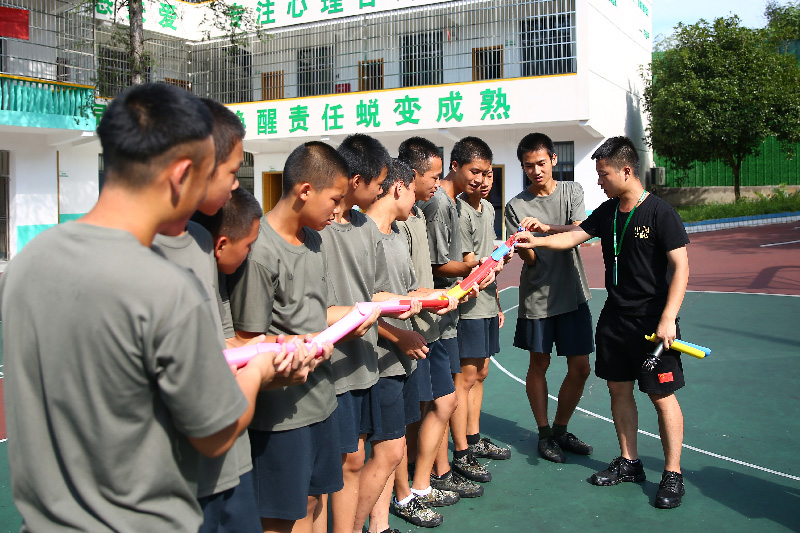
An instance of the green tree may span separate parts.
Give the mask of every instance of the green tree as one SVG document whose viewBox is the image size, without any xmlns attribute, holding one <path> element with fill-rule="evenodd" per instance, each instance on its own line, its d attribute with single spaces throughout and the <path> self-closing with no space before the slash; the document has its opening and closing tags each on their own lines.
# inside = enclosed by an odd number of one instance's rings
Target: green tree
<svg viewBox="0 0 800 533">
<path fill-rule="evenodd" d="M 722 161 L 733 170 L 735 199 L 740 199 L 740 175 L 742 162 L 747 156 L 757 155 L 764 138 L 776 136 L 787 149 L 800 139 L 800 69 L 794 56 L 779 53 L 770 42 L 766 31 L 743 28 L 737 16 L 716 19 L 711 24 L 704 20 L 692 25 L 678 24 L 674 36 L 660 52 L 656 53 L 649 67 L 644 70 L 644 107 L 651 117 L 646 139 L 654 150 L 678 170 L 690 169 L 695 162 Z"/>
<path fill-rule="evenodd" d="M 767 29 L 769 33 L 770 38 L 774 40 L 777 45 L 785 48 L 793 41 L 800 39 L 800 2 L 796 2 L 787 4 L 779 4 L 776 0 L 771 0 L 766 5 L 764 14 L 768 21 Z"/>
</svg>

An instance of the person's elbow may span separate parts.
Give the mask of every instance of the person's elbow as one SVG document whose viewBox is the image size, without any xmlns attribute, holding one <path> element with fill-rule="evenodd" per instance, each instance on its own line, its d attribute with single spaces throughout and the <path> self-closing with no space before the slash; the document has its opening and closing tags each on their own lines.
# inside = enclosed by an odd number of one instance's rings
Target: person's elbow
<svg viewBox="0 0 800 533">
<path fill-rule="evenodd" d="M 209 458 L 216 458 L 225 454 L 233 445 L 237 436 L 238 423 L 234 423 L 229 426 L 211 435 L 204 437 L 190 437 L 189 440 L 191 445 L 201 454 Z"/>
</svg>

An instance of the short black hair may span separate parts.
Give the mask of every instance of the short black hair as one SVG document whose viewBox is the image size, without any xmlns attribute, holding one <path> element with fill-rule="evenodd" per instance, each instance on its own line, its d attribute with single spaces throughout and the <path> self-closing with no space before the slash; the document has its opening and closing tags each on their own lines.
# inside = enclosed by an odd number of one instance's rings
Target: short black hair
<svg viewBox="0 0 800 533">
<path fill-rule="evenodd" d="M 200 224 L 210 232 L 215 240 L 223 236 L 227 237 L 230 241 L 235 242 L 244 238 L 249 234 L 253 221 L 262 218 L 262 209 L 257 199 L 246 189 L 240 187 L 231 192 L 231 197 L 215 215 L 206 215 L 199 211 L 192 216 L 192 220 Z"/>
<path fill-rule="evenodd" d="M 104 113 L 96 132 L 101 142 L 107 182 L 134 188 L 140 188 L 150 183 L 156 173 L 155 169 L 170 162 L 156 160 L 174 148 L 205 140 L 212 134 L 213 124 L 211 113 L 201 100 L 182 88 L 162 83 L 149 83 L 130 87 L 114 98 Z M 198 148 L 186 147 L 189 155 L 195 163 L 199 164 L 205 154 Z"/>
<path fill-rule="evenodd" d="M 380 175 L 384 168 L 388 168 L 391 163 L 391 157 L 381 142 L 374 138 L 364 134 L 355 134 L 347 136 L 336 151 L 345 159 L 350 172 L 349 177 L 360 175 L 367 185 Z"/>
<path fill-rule="evenodd" d="M 405 140 L 400 145 L 398 151 L 398 158 L 404 161 L 410 165 L 412 169 L 416 170 L 418 173 L 423 174 L 431 168 L 431 160 L 437 158 L 441 160 L 442 156 L 437 146 L 430 140 L 417 136 Z"/>
<path fill-rule="evenodd" d="M 554 144 L 550 137 L 542 133 L 530 133 L 524 137 L 519 143 L 517 150 L 517 157 L 521 164 L 525 153 L 538 151 L 545 148 L 551 159 L 555 153 L 555 149 Z"/>
<path fill-rule="evenodd" d="M 290 194 L 295 185 L 302 183 L 310 183 L 314 189 L 319 190 L 332 187 L 336 178 L 340 176 L 349 177 L 348 165 L 346 161 L 334 148 L 320 141 L 310 141 L 299 146 L 292 151 L 285 163 L 282 181 L 284 197 Z"/>
<path fill-rule="evenodd" d="M 215 149 L 215 163 L 218 165 L 227 160 L 237 143 L 243 140 L 246 132 L 244 126 L 235 113 L 220 103 L 214 100 L 206 98 L 201 98 L 202 102 L 207 106 L 212 116 L 213 122 L 212 134 L 214 139 Z"/>
<path fill-rule="evenodd" d="M 410 165 L 404 161 L 398 158 L 391 159 L 391 163 L 387 173 L 387 176 L 383 184 L 382 190 L 378 198 L 384 197 L 395 183 L 401 182 L 405 188 L 409 188 L 414 179 L 414 172 Z"/>
<path fill-rule="evenodd" d="M 450 158 L 450 164 L 452 168 L 452 162 L 458 162 L 460 166 L 467 164 L 475 160 L 484 160 L 491 163 L 493 158 L 492 152 L 487 143 L 478 137 L 468 136 L 456 142 L 451 151 Z"/>
<path fill-rule="evenodd" d="M 618 171 L 626 166 L 630 166 L 635 177 L 639 178 L 639 169 L 640 161 L 637 149 L 629 137 L 621 136 L 608 138 L 590 157 L 594 160 L 604 159 L 609 164 Z"/>
</svg>

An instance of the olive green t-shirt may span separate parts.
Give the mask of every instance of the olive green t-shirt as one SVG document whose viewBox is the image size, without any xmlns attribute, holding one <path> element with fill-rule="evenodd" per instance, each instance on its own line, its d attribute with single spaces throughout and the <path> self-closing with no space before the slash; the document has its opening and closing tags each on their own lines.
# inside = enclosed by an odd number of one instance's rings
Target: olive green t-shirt
<svg viewBox="0 0 800 533">
<path fill-rule="evenodd" d="M 259 234 L 246 261 L 229 280 L 229 292 L 234 328 L 241 331 L 291 336 L 320 332 L 327 328 L 327 267 L 320 233 L 307 227 L 303 227 L 304 241 L 301 245 L 290 244 L 275 231 L 264 216 L 261 221 Z M 251 428 L 262 431 L 280 431 L 300 428 L 327 419 L 336 407 L 332 366 L 330 360 L 320 363 L 308 376 L 306 383 L 259 392 Z"/>
<path fill-rule="evenodd" d="M 197 531 L 203 517 L 197 499 L 198 454 L 187 439 L 210 436 L 235 422 L 246 410 L 247 402 L 221 354 L 217 329 L 210 312 L 211 303 L 195 277 L 143 246 L 130 232 L 71 221 L 48 230 L 26 245 L 0 278 L 0 315 L 2 330 L 9 462 L 14 500 L 28 531 L 80 530 L 85 531 Z"/>
<path fill-rule="evenodd" d="M 519 304 L 520 308 L 519 315 L 529 319 L 544 318 L 574 311 L 591 297 L 580 254 L 577 247 L 569 250 L 559 251 L 540 248 L 535 249 L 536 260 L 533 265 L 523 265 L 520 277 Z M 525 189 L 508 202 L 505 209 L 506 226 L 510 235 L 517 228 L 521 219 L 527 217 L 535 217 L 547 224 L 566 225 L 586 219 L 583 190 L 579 183 L 560 180 L 552 194 L 545 196 L 536 196 Z"/>
<path fill-rule="evenodd" d="M 341 224 L 334 222 L 321 232 L 328 270 L 326 278 L 328 289 L 329 305 L 351 306 L 358 302 L 370 302 L 375 293 L 387 290 L 388 280 L 385 256 L 383 252 L 381 235 L 374 222 L 362 212 L 352 209 L 350 222 Z M 337 395 L 352 390 L 366 389 L 377 383 L 379 377 L 377 353 L 375 347 L 378 340 L 377 324 L 368 330 L 363 337 L 335 345 L 331 359 Z"/>
<path fill-rule="evenodd" d="M 459 196 L 457 203 L 461 229 L 462 253 L 474 253 L 476 260 L 490 256 L 494 249 L 494 225 L 495 211 L 493 206 L 486 199 L 481 199 L 481 211 L 476 210 L 466 201 Z M 474 319 L 491 318 L 498 316 L 497 295 L 497 285 L 495 281 L 480 291 L 477 298 L 471 299 L 459 305 L 460 319 Z"/>
</svg>

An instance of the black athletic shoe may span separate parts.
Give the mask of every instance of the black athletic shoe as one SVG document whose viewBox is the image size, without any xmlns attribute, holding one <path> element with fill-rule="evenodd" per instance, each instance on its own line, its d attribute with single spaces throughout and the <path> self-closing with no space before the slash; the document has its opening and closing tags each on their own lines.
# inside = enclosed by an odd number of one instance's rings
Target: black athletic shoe
<svg viewBox="0 0 800 533">
<path fill-rule="evenodd" d="M 611 461 L 608 468 L 605 470 L 597 472 L 591 476 L 590 483 L 600 486 L 607 486 L 616 485 L 622 482 L 640 482 L 645 480 L 646 477 L 641 460 L 632 464 L 621 456 Z"/>
<path fill-rule="evenodd" d="M 682 474 L 671 471 L 663 471 L 662 478 L 656 496 L 655 503 L 655 507 L 665 509 L 678 507 L 681 503 L 682 497 L 685 493 L 685 491 Z"/>
<path fill-rule="evenodd" d="M 442 490 L 451 491 L 456 493 L 462 498 L 475 498 L 484 495 L 484 489 L 481 485 L 462 476 L 451 469 L 444 475 L 441 478 L 436 476 L 432 473 L 430 477 L 430 482 L 432 487 Z"/>
<path fill-rule="evenodd" d="M 466 478 L 473 481 L 482 482 L 489 482 L 492 478 L 491 474 L 484 465 L 480 464 L 470 453 L 468 453 L 460 459 L 454 459 L 451 465 L 452 469 Z"/>
<path fill-rule="evenodd" d="M 590 455 L 593 451 L 593 447 L 585 443 L 576 437 L 574 434 L 568 432 L 556 438 L 556 442 L 561 449 L 568 452 L 580 455 Z"/>
<path fill-rule="evenodd" d="M 565 455 L 554 437 L 547 437 L 543 439 L 539 439 L 538 444 L 538 449 L 541 456 L 550 461 L 557 463 L 561 463 L 565 462 Z"/>
<path fill-rule="evenodd" d="M 488 458 L 498 460 L 505 460 L 511 458 L 511 450 L 507 447 L 501 447 L 495 444 L 487 437 L 482 437 L 478 443 L 469 446 L 470 451 L 475 458 Z"/>
</svg>

